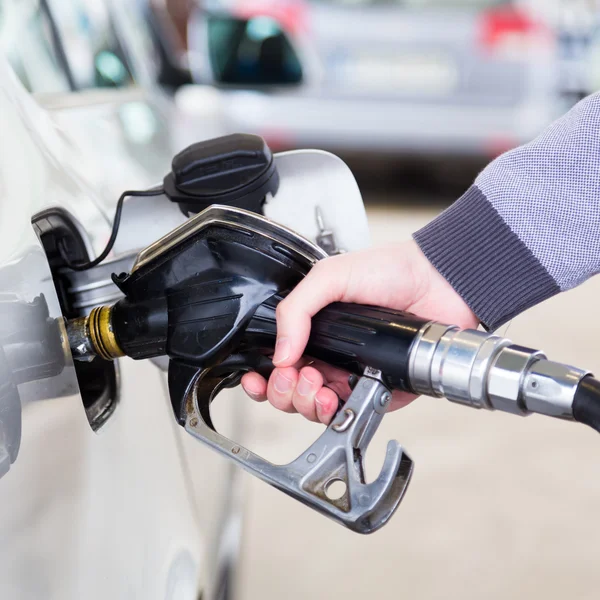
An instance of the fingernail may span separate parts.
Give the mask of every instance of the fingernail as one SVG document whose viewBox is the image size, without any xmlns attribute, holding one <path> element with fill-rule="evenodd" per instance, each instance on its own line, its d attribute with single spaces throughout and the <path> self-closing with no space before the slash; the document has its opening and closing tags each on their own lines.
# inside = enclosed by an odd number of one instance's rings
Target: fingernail
<svg viewBox="0 0 600 600">
<path fill-rule="evenodd" d="M 262 395 L 260 393 L 246 389 L 247 390 L 245 390 L 248 395 L 253 398 L 258 398 Z"/>
<path fill-rule="evenodd" d="M 307 396 L 312 393 L 313 387 L 313 383 L 301 373 L 297 387 L 297 391 L 299 395 L 303 396 Z"/>
<path fill-rule="evenodd" d="M 323 422 L 323 416 L 322 414 L 324 406 L 323 407 L 323 402 L 319 399 L 318 394 L 315 397 L 315 406 L 318 420 L 322 422 Z"/>
<path fill-rule="evenodd" d="M 279 393 L 285 393 L 289 392 L 292 388 L 292 380 L 289 379 L 282 374 L 277 372 L 275 379 L 274 386 L 275 390 Z"/>
<path fill-rule="evenodd" d="M 276 365 L 288 359 L 290 354 L 290 344 L 287 338 L 283 337 L 278 339 L 275 346 L 275 352 L 273 358 L 273 364 Z"/>
</svg>

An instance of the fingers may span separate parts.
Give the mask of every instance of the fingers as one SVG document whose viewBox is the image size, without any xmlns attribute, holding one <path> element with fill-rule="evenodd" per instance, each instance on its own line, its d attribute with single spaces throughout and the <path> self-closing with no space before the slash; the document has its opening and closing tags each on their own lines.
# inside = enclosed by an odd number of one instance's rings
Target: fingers
<svg viewBox="0 0 600 600">
<path fill-rule="evenodd" d="M 317 416 L 315 396 L 323 386 L 324 382 L 323 377 L 319 371 L 313 367 L 309 366 L 300 370 L 297 385 L 294 391 L 292 401 L 295 409 L 302 415 L 309 420 L 315 422 L 319 420 Z"/>
<path fill-rule="evenodd" d="M 338 300 L 343 296 L 347 282 L 347 271 L 343 257 L 332 257 L 319 262 L 296 287 L 291 294 L 277 306 L 277 339 L 273 361 L 277 367 L 284 367 L 291 366 L 301 358 L 309 338 L 312 317 L 320 310 L 329 304 Z"/>
<path fill-rule="evenodd" d="M 291 366 L 286 368 L 279 368 L 275 369 L 269 379 L 267 387 L 267 396 L 270 403 L 276 408 L 284 412 L 291 413 L 296 412 L 293 403 L 293 396 L 299 377 L 298 371 Z"/>
<path fill-rule="evenodd" d="M 244 375 L 241 380 L 241 384 L 245 392 L 253 399 L 260 402 L 267 400 L 267 382 L 260 374 L 253 372 L 249 372 Z"/>
<path fill-rule="evenodd" d="M 275 369 L 268 382 L 257 373 L 248 373 L 244 375 L 241 381 L 243 387 L 247 394 L 253 399 L 260 402 L 267 400 L 277 409 L 290 413 L 297 412 L 313 422 L 320 422 L 326 425 L 330 422 L 338 407 L 338 389 L 343 392 L 343 384 L 339 381 L 326 382 L 334 389 L 324 387 L 326 383 L 322 373 L 316 368 L 309 365 L 299 370 L 294 368 Z"/>
<path fill-rule="evenodd" d="M 310 421 L 328 424 L 337 409 L 338 403 L 338 396 L 333 390 L 323 387 L 325 382 L 322 375 L 316 368 L 308 366 L 303 368 L 299 371 L 291 367 L 275 369 L 267 385 L 267 398 L 274 407 L 288 413 L 298 412 Z"/>
<path fill-rule="evenodd" d="M 338 409 L 338 397 L 347 398 L 350 392 L 347 382 L 347 374 L 326 365 L 319 365 L 319 369 L 309 366 L 303 368 L 298 371 L 294 368 L 276 369 L 273 373 L 268 383 L 264 378 L 256 373 L 248 373 L 243 376 L 241 383 L 247 394 L 256 401 L 262 402 L 268 399 L 274 407 L 289 413 L 297 412 L 313 422 L 318 422 L 328 425 Z M 394 391 L 390 408 L 393 411 L 404 407 L 413 401 L 418 396 L 403 392 Z"/>
<path fill-rule="evenodd" d="M 336 412 L 339 402 L 337 394 L 333 390 L 326 387 L 324 387 L 316 394 L 315 398 L 316 412 L 318 420 L 322 423 L 328 425 Z"/>
</svg>

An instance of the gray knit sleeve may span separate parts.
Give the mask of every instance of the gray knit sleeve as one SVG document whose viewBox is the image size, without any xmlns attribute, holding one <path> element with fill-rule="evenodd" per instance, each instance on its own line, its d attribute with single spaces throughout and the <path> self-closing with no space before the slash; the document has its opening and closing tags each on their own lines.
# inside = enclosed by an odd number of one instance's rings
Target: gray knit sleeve
<svg viewBox="0 0 600 600">
<path fill-rule="evenodd" d="M 424 228 L 414 234 L 414 238 L 430 261 L 458 292 L 486 326 L 494 329 L 528 308 L 559 292 L 572 288 L 600 271 L 600 92 L 583 100 L 532 142 L 500 156 L 481 173 L 466 194 Z"/>
</svg>

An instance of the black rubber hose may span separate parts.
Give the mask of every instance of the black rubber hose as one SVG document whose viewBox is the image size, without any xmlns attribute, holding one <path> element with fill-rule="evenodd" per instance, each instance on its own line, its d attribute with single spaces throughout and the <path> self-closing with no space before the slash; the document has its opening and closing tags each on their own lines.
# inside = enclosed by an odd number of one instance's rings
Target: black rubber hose
<svg viewBox="0 0 600 600">
<path fill-rule="evenodd" d="M 588 425 L 600 433 L 600 381 L 591 376 L 587 376 L 581 380 L 575 393 L 572 407 L 574 419 L 579 422 Z"/>
<path fill-rule="evenodd" d="M 64 239 L 59 240 L 58 249 L 61 256 L 67 267 L 75 271 L 83 271 L 94 267 L 101 263 L 108 256 L 112 249 L 116 240 L 120 226 L 123 204 L 126 197 L 149 197 L 163 194 L 165 190 L 161 187 L 142 191 L 130 190 L 123 192 L 116 204 L 116 208 L 110 237 L 103 251 L 95 259 L 81 263 L 72 263 L 67 252 Z"/>
</svg>

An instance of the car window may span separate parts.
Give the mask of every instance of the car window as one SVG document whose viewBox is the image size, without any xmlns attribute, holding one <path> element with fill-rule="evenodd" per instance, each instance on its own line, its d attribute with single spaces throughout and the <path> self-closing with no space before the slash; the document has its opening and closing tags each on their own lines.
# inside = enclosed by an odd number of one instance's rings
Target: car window
<svg viewBox="0 0 600 600">
<path fill-rule="evenodd" d="M 210 59 L 215 77 L 218 83 L 247 85 L 298 84 L 302 79 L 302 70 L 299 59 L 286 34 L 276 20 L 263 16 L 246 19 L 238 19 L 234 17 L 214 15 L 208 18 L 208 38 Z"/>
<path fill-rule="evenodd" d="M 39 0 L 25 0 L 9 1 L 0 2 L 0 49 L 8 60 L 17 76 L 28 90 L 35 93 L 56 93 L 65 92 L 70 89 L 69 82 L 56 53 L 47 16 L 40 8 Z"/>
<path fill-rule="evenodd" d="M 75 84 L 77 89 L 103 88 L 119 88 L 132 85 L 134 79 L 128 60 L 116 34 L 115 29 L 105 2 L 101 0 L 51 0 L 49 4 L 58 29 Z"/>
</svg>

